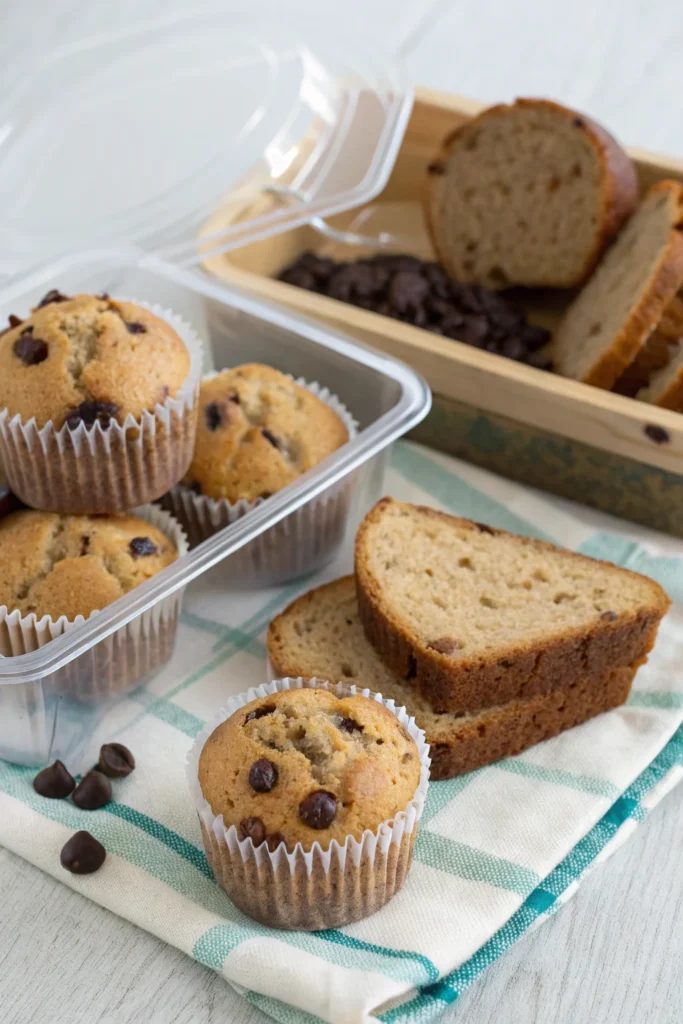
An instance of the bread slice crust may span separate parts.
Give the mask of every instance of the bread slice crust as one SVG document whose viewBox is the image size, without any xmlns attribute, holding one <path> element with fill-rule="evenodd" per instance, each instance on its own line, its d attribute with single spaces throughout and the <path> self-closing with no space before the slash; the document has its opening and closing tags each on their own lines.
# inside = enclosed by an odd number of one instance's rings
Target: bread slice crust
<svg viewBox="0 0 683 1024">
<path fill-rule="evenodd" d="M 637 667 L 633 666 L 611 670 L 603 679 L 578 679 L 566 691 L 556 690 L 470 714 L 436 714 L 410 684 L 392 675 L 366 639 L 359 619 L 354 577 L 348 576 L 314 589 L 298 598 L 271 622 L 267 637 L 268 653 L 275 676 L 314 677 L 366 686 L 403 705 L 425 731 L 432 759 L 431 776 L 433 780 L 443 780 L 484 766 L 502 758 L 517 754 L 531 746 L 623 703 L 627 699 Z M 326 641 L 326 636 L 334 636 L 334 642 Z"/>
<path fill-rule="evenodd" d="M 461 266 L 455 267 L 441 235 L 440 211 L 444 172 L 454 145 L 480 129 L 489 120 L 505 112 L 513 113 L 518 110 L 538 109 L 547 111 L 567 120 L 588 142 L 593 150 L 600 169 L 600 192 L 594 241 L 579 271 L 572 276 L 549 279 L 540 269 L 538 279 L 521 281 L 499 281 L 498 287 L 508 287 L 512 285 L 576 288 L 587 280 L 605 250 L 636 206 L 638 186 L 635 168 L 627 153 L 607 130 L 585 115 L 551 100 L 538 98 L 518 98 L 511 104 L 496 104 L 457 128 L 444 139 L 438 154 L 429 166 L 424 199 L 424 211 L 427 228 L 439 260 L 452 276 L 463 281 L 471 280 Z M 489 278 L 485 283 L 488 288 L 495 288 L 497 283 Z"/>
<path fill-rule="evenodd" d="M 485 655 L 456 655 L 440 652 L 409 628 L 391 605 L 390 596 L 385 594 L 369 563 L 369 547 L 377 541 L 373 534 L 387 511 L 403 509 L 438 527 L 452 523 L 467 531 L 489 533 L 506 539 L 510 543 L 546 554 L 560 554 L 579 565 L 596 561 L 536 539 L 522 537 L 422 506 L 409 506 L 384 497 L 367 515 L 356 534 L 355 567 L 359 613 L 367 638 L 390 670 L 422 692 L 436 712 L 471 712 L 517 700 L 568 688 L 580 678 L 604 678 L 611 670 L 636 665 L 645 660 L 654 643 L 658 626 L 671 601 L 656 582 L 605 562 L 599 563 L 606 571 L 636 577 L 649 587 L 649 599 L 636 612 L 597 620 L 591 628 L 554 629 L 545 642 L 529 643 L 507 641 Z M 457 635 L 457 621 L 452 628 Z"/>
</svg>

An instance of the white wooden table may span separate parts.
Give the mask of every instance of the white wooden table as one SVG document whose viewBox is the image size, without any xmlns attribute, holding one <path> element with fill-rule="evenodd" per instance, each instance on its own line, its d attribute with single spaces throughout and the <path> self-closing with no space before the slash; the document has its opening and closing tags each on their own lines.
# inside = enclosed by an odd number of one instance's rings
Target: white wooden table
<svg viewBox="0 0 683 1024">
<path fill-rule="evenodd" d="M 548 95 L 581 107 L 606 123 L 624 142 L 683 156 L 683 25 L 679 0 L 572 0 L 571 5 L 538 0 L 318 0 L 318 11 L 330 18 L 357 16 L 357 26 L 402 54 L 415 82 L 496 101 L 518 95 Z M 558 915 L 525 937 L 444 1013 L 444 1022 L 486 1024 L 679 1024 L 683 1019 L 683 787 L 677 787 L 621 850 L 594 874 Z M 268 1018 L 242 1001 L 222 979 L 168 946 L 89 902 L 5 851 L 0 849 L 0 1022 L 10 1024 L 263 1024 Z M 127 24 L 128 20 L 195 6 L 190 0 L 45 0 L 3 0 L 0 82 L 28 73 L 34 53 Z"/>
</svg>

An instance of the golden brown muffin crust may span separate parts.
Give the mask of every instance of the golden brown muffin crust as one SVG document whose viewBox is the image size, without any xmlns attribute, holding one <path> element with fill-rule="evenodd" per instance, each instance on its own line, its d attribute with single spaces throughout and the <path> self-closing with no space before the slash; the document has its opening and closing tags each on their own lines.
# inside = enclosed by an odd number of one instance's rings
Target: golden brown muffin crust
<svg viewBox="0 0 683 1024">
<path fill-rule="evenodd" d="M 177 552 L 171 541 L 159 530 L 144 520 L 131 516 L 67 516 L 28 510 L 16 512 L 0 521 L 0 606 L 5 605 L 10 612 L 19 609 L 23 615 L 35 612 L 38 617 L 48 615 L 55 619 L 63 615 L 72 620 L 79 615 L 86 617 L 95 610 L 103 608 L 177 560 Z"/>
<path fill-rule="evenodd" d="M 57 430 L 85 402 L 103 403 L 109 407 L 108 414 L 122 424 L 129 412 L 138 420 L 144 410 L 151 410 L 169 396 L 175 396 L 190 372 L 190 356 L 185 344 L 170 325 L 146 309 L 135 304 L 84 294 L 68 298 L 58 297 L 35 309 L 29 318 L 0 334 L 0 409 L 6 407 L 11 415 L 19 414 L 25 422 L 34 416 L 40 428 L 50 420 Z"/>
<path fill-rule="evenodd" d="M 200 390 L 198 426 L 194 457 L 183 483 L 210 497 L 235 502 L 241 499 L 251 501 L 271 495 L 323 460 L 348 440 L 348 430 L 336 412 L 308 390 L 273 368 L 258 364 L 249 364 L 225 371 L 202 383 Z"/>
<path fill-rule="evenodd" d="M 284 838 L 290 851 L 298 841 L 308 850 L 317 841 L 324 850 L 334 838 L 342 845 L 349 834 L 359 840 L 366 829 L 373 830 L 405 808 L 415 794 L 421 776 L 417 746 L 392 713 L 382 704 L 362 696 L 341 697 L 322 689 L 299 689 L 279 692 L 248 703 L 215 729 L 204 746 L 199 762 L 199 783 L 214 815 L 222 814 L 226 828 L 235 824 L 241 839 L 251 835 L 256 846 L 265 841 L 274 846 Z M 325 827 L 312 827 L 316 813 L 320 814 Z"/>
</svg>

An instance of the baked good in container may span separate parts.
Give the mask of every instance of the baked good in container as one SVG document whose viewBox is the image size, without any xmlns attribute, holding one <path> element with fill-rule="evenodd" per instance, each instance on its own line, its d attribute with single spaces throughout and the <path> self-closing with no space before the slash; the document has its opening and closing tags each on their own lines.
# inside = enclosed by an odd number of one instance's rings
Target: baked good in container
<svg viewBox="0 0 683 1024">
<path fill-rule="evenodd" d="M 66 296 L 52 289 L 24 321 L 12 315 L 9 328 L 0 335 L 0 449 L 7 479 L 13 491 L 28 505 L 48 511 L 90 514 L 123 511 L 161 496 L 183 475 L 192 456 L 196 420 L 195 393 L 200 364 L 200 346 L 192 329 L 170 313 L 173 324 L 140 304 L 91 295 Z"/>
</svg>

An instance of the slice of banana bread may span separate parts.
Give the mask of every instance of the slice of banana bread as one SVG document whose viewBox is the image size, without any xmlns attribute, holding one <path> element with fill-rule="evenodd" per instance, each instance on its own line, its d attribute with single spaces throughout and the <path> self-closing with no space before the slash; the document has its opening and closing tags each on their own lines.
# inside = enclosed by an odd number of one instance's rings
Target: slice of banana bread
<svg viewBox="0 0 683 1024">
<path fill-rule="evenodd" d="M 359 618 L 354 577 L 348 576 L 308 592 L 295 601 L 271 623 L 267 637 L 269 655 L 274 674 L 279 677 L 314 677 L 366 686 L 406 708 L 426 734 L 432 760 L 431 779 L 444 779 L 476 769 L 499 759 L 519 752 L 626 701 L 636 668 L 628 667 L 608 671 L 601 679 L 580 678 L 565 690 L 557 690 L 468 714 L 434 712 L 426 698 L 387 669 L 366 638 Z"/>
<path fill-rule="evenodd" d="M 356 538 L 355 563 L 359 611 L 366 635 L 388 667 L 424 693 L 435 711 L 474 711 L 568 687 L 582 678 L 601 678 L 613 669 L 639 665 L 654 644 L 659 623 L 671 602 L 658 583 L 631 571 L 558 548 L 546 542 L 519 536 L 430 509 L 384 498 L 371 510 L 361 525 Z"/>
<path fill-rule="evenodd" d="M 599 257 L 636 205 L 637 187 L 634 165 L 613 137 L 584 115 L 544 99 L 519 99 L 512 105 L 496 105 L 455 130 L 445 141 L 437 158 L 430 164 L 425 207 L 426 220 L 440 260 L 456 280 L 500 288 L 514 285 L 572 287 L 580 284 L 589 276 Z"/>
</svg>

